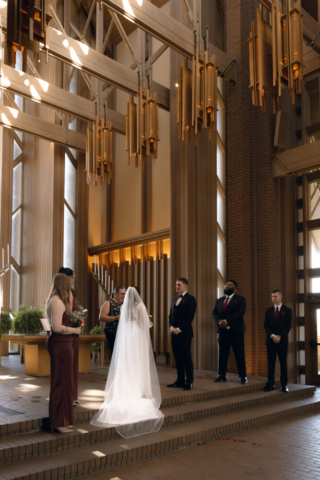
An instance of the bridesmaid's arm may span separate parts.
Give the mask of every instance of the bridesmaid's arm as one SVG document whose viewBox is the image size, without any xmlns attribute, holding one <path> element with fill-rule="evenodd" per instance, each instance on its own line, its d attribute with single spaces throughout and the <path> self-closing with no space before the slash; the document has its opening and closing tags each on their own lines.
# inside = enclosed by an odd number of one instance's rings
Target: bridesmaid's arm
<svg viewBox="0 0 320 480">
<path fill-rule="evenodd" d="M 52 329 L 55 333 L 67 335 L 76 334 L 81 334 L 81 328 L 77 328 L 67 327 L 62 324 L 62 318 L 65 311 L 65 307 L 63 303 L 60 299 L 52 297 L 51 302 L 50 316 Z"/>
</svg>

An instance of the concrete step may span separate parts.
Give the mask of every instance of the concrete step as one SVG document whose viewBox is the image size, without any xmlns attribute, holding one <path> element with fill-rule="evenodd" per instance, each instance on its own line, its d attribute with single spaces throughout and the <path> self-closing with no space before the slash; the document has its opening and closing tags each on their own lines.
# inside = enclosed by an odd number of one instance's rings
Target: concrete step
<svg viewBox="0 0 320 480">
<path fill-rule="evenodd" d="M 268 393 L 262 391 L 249 393 L 237 396 L 200 402 L 187 402 L 181 406 L 161 409 L 165 416 L 163 428 L 177 428 L 186 423 L 195 422 L 199 423 L 206 418 L 209 422 L 213 418 L 218 419 L 221 415 L 224 420 L 231 414 L 242 414 L 246 411 L 260 411 L 270 406 L 282 403 L 286 405 L 292 402 L 308 398 L 314 398 L 315 386 L 290 385 L 290 393 L 285 394 L 280 391 L 275 391 Z M 4 438 L 0 440 L 0 465 L 7 465 L 55 453 L 79 448 L 88 445 L 113 441 L 120 439 L 115 428 L 104 428 L 93 426 L 89 422 L 76 425 L 71 433 L 63 435 L 44 431 L 24 434 Z"/>
<path fill-rule="evenodd" d="M 211 441 L 219 437 L 225 437 L 243 432 L 250 429 L 274 423 L 300 415 L 320 410 L 320 399 L 317 395 L 313 397 L 289 401 L 266 406 L 262 409 L 258 408 L 211 418 L 167 428 L 162 428 L 158 433 L 140 436 L 130 439 L 118 439 L 111 442 L 105 441 L 98 444 L 82 446 L 73 450 L 64 451 L 38 458 L 27 459 L 23 462 L 2 466 L 0 472 L 0 480 L 47 480 L 51 479 L 64 480 L 81 476 L 128 464 L 174 451 L 206 441 Z"/>
<path fill-rule="evenodd" d="M 215 375 L 205 373 L 195 379 L 195 388 L 190 391 L 184 391 L 181 389 L 168 389 L 165 384 L 161 384 L 162 398 L 161 408 L 163 409 L 198 402 L 205 402 L 211 400 L 227 398 L 261 391 L 265 383 L 265 379 L 258 377 L 249 377 L 249 383 L 246 385 L 241 385 L 238 376 L 229 373 L 227 382 L 217 383 L 213 382 Z M 28 419 L 15 422 L 13 416 L 11 422 L 0 422 L 0 439 L 15 435 L 41 431 L 41 428 L 48 428 L 48 418 L 38 415 L 32 415 L 28 414 Z M 97 410 L 92 408 L 86 408 L 80 405 L 75 410 L 74 420 L 75 424 L 86 423 L 96 414 Z M 100 383 L 104 385 L 105 381 L 95 381 L 92 383 L 98 383 L 101 389 Z M 23 413 L 23 408 L 18 410 Z M 279 382 L 275 384 L 279 387 Z M 201 383 L 206 385 L 201 387 Z M 21 408 L 16 405 L 16 409 Z"/>
</svg>

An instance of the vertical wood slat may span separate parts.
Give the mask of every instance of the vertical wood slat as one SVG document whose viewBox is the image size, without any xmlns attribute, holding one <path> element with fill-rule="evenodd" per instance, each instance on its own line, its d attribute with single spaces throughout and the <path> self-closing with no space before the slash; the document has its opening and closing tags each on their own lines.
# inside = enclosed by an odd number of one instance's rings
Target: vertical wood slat
<svg viewBox="0 0 320 480">
<path fill-rule="evenodd" d="M 152 298 L 153 302 L 152 309 L 154 321 L 152 336 L 153 334 L 153 341 L 154 349 L 155 353 L 159 353 L 161 351 L 159 343 L 161 318 L 159 310 L 160 300 L 160 284 L 159 280 L 160 274 L 160 260 L 158 256 L 153 260 L 153 272 L 152 279 L 153 279 Z"/>
</svg>

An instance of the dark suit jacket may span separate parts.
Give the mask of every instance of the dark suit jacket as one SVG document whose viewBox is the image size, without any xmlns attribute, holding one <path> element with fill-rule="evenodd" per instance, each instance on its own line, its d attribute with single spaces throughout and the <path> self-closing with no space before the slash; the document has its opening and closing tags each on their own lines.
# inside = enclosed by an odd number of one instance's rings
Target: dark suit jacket
<svg viewBox="0 0 320 480">
<path fill-rule="evenodd" d="M 227 305 L 226 311 L 227 312 L 223 313 L 223 304 L 225 300 L 225 296 L 218 299 L 217 300 L 214 308 L 212 314 L 213 319 L 217 325 L 217 333 L 223 333 L 227 331 L 219 327 L 219 320 L 225 319 L 230 326 L 230 330 L 227 330 L 231 333 L 244 333 L 246 329 L 244 321 L 244 316 L 246 309 L 246 301 L 244 297 L 237 294 L 234 295 Z"/>
<path fill-rule="evenodd" d="M 288 335 L 291 329 L 292 325 L 292 310 L 288 307 L 282 305 L 280 310 L 279 315 L 277 320 L 275 320 L 275 310 L 274 306 L 267 309 L 265 314 L 264 327 L 267 334 L 266 341 L 266 346 L 270 340 L 273 340 L 269 337 L 273 334 L 281 336 L 281 344 L 288 340 Z"/>
<path fill-rule="evenodd" d="M 197 305 L 195 297 L 187 292 L 183 297 L 181 301 L 174 312 L 176 302 L 178 297 L 175 298 L 172 303 L 169 316 L 169 328 L 172 327 L 179 328 L 183 334 L 190 334 L 193 338 L 193 332 L 191 322 L 193 321 L 195 314 Z"/>
</svg>

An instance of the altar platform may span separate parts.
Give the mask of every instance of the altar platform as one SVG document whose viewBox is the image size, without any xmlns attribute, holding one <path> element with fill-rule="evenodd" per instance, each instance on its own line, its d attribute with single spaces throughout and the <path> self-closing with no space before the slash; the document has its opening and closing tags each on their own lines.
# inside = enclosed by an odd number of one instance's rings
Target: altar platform
<svg viewBox="0 0 320 480">
<path fill-rule="evenodd" d="M 102 428 L 91 425 L 90 420 L 102 404 L 108 369 L 91 364 L 91 373 L 79 375 L 79 405 L 75 409 L 75 425 L 69 434 L 49 433 L 47 425 L 50 378 L 29 377 L 25 373 L 18 356 L 3 357 L 0 369 L 0 480 L 40 480 L 53 479 L 64 480 L 111 469 L 221 438 L 227 439 L 252 429 L 276 423 L 303 415 L 320 412 L 320 395 L 314 386 L 298 385 L 289 385 L 290 393 L 282 393 L 278 384 L 276 391 L 267 393 L 262 391 L 266 378 L 250 376 L 248 385 L 241 385 L 237 375 L 229 374 L 227 383 L 213 383 L 217 372 L 195 370 L 194 390 L 170 389 L 165 386 L 175 380 L 176 371 L 165 366 L 158 366 L 162 395 L 162 410 L 165 416 L 163 427 L 158 433 L 127 439 L 120 438 L 115 428 Z"/>
</svg>

